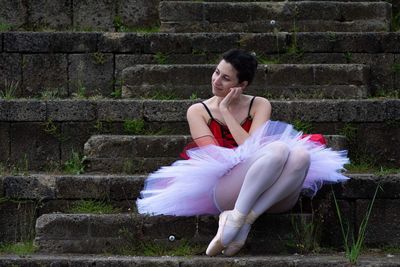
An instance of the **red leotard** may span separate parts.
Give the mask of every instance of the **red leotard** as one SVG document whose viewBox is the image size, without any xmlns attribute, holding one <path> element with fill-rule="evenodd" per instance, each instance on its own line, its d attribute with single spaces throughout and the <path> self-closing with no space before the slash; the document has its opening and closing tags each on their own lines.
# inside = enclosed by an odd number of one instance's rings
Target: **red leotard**
<svg viewBox="0 0 400 267">
<path fill-rule="evenodd" d="M 214 118 L 211 113 L 208 107 L 202 102 L 201 102 L 204 106 L 210 117 L 208 125 L 214 137 L 205 136 L 207 137 L 201 137 L 196 140 L 198 142 L 192 142 L 187 145 L 184 149 L 180 155 L 184 160 L 189 158 L 186 153 L 187 150 L 199 146 L 198 143 L 203 142 L 198 140 L 199 139 L 204 139 L 205 144 L 208 144 L 217 142 L 219 146 L 229 148 L 233 148 L 239 146 L 234 139 L 227 126 L 223 124 Z M 241 124 L 242 128 L 247 132 L 249 132 L 252 122 L 252 118 L 250 112 L 255 97 L 253 97 L 250 103 L 247 117 Z"/>
<path fill-rule="evenodd" d="M 189 159 L 186 151 L 192 148 L 200 146 L 198 143 L 208 144 L 217 142 L 219 146 L 229 148 L 233 148 L 238 146 L 227 126 L 223 124 L 214 118 L 211 113 L 208 107 L 202 102 L 201 102 L 204 106 L 210 117 L 208 125 L 213 135 L 213 139 L 208 136 L 196 139 L 197 142 L 192 142 L 188 144 L 180 154 L 181 158 L 185 159 Z M 300 137 L 303 138 L 310 136 L 308 140 L 317 143 L 321 145 L 326 145 L 326 140 L 324 136 L 320 134 L 305 134 Z M 249 107 L 248 114 L 247 118 L 241 123 L 242 128 L 247 132 L 250 130 L 252 122 L 252 118 L 250 114 L 251 109 L 255 96 L 251 100 Z M 197 139 L 204 139 L 204 141 L 200 141 Z"/>
</svg>

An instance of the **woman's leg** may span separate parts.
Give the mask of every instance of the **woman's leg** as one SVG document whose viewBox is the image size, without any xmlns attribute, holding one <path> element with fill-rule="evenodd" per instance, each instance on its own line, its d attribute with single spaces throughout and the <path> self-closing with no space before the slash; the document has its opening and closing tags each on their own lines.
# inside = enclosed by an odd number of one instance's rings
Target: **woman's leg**
<svg viewBox="0 0 400 267">
<path fill-rule="evenodd" d="M 264 192 L 257 200 L 252 209 L 248 219 L 234 239 L 234 243 L 235 245 L 230 248 L 229 247 L 223 252 L 227 255 L 233 255 L 237 253 L 246 240 L 252 224 L 263 212 L 283 212 L 288 210 L 294 206 L 297 201 L 302 188 L 302 185 L 310 164 L 310 158 L 308 152 L 301 148 L 293 148 L 290 154 L 283 170 L 280 176 L 275 183 Z"/>
<path fill-rule="evenodd" d="M 276 182 L 281 173 L 289 155 L 289 149 L 286 144 L 279 142 L 274 142 L 269 145 L 268 153 L 257 158 L 253 158 L 232 170 L 231 173 L 222 178 L 215 190 L 215 198 L 219 207 L 223 209 L 231 209 L 234 203 L 234 211 L 229 215 L 227 220 L 232 222 L 243 220 L 253 207 L 261 195 Z M 240 228 L 233 226 L 232 227 L 227 223 L 222 234 L 223 245 L 229 244 L 237 234 Z"/>
</svg>

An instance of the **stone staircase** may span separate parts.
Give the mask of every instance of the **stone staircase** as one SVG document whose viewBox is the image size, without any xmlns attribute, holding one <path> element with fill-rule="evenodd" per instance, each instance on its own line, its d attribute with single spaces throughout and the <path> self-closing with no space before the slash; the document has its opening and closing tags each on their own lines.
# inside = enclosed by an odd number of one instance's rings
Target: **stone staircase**
<svg viewBox="0 0 400 267">
<path fill-rule="evenodd" d="M 378 193 L 367 230 L 366 245 L 376 250 L 361 258 L 358 264 L 372 266 L 400 266 L 399 239 L 400 173 L 349 173 L 351 180 L 344 185 L 324 186 L 313 200 L 302 198 L 291 212 L 278 215 L 263 215 L 256 223 L 248 243 L 238 258 L 204 257 L 204 249 L 217 230 L 217 216 L 178 217 L 138 215 L 135 204 L 147 173 L 178 159 L 179 152 L 190 139 L 185 116 L 187 107 L 210 96 L 209 84 L 211 74 L 220 54 L 234 46 L 256 52 L 260 64 L 256 78 L 248 93 L 268 97 L 273 105 L 273 119 L 291 122 L 307 131 L 322 133 L 328 137 L 329 146 L 338 149 L 348 148 L 353 162 L 363 158 L 382 166 L 399 168 L 400 153 L 395 144 L 399 143 L 400 97 L 400 32 L 391 32 L 392 7 L 397 12 L 398 4 L 379 1 L 200 1 L 105 1 L 101 3 L 66 1 L 44 2 L 3 0 L 4 7 L 0 7 L 0 29 L 6 25 L 9 30 L 34 30 L 0 32 L 0 91 L 4 97 L 0 101 L 0 243 L 34 238 L 39 252 L 30 256 L 0 255 L 0 266 L 106 265 L 125 266 L 211 266 L 230 265 L 313 266 L 343 266 L 348 262 L 340 252 L 343 243 L 332 196 L 334 191 L 344 216 L 355 235 L 378 183 L 384 189 Z M 110 204 L 113 208 L 112 214 L 71 213 L 71 208 L 84 200 Z M 278 255 L 301 252 L 311 233 L 302 231 L 311 225 L 319 228 L 316 238 L 324 253 L 313 255 Z M 85 155 L 85 174 L 62 174 L 57 167 L 69 161 L 76 151 Z M 151 249 L 160 251 L 182 247 L 192 247 L 191 257 L 141 257 Z M 160 33 L 138 32 L 141 26 L 151 27 L 160 24 Z M 395 255 L 386 255 L 383 247 L 397 247 Z M 99 32 L 82 32 L 91 28 Z M 5 97 L 14 88 L 11 98 Z M 130 123 L 136 125 L 133 130 L 128 127 Z M 47 32 L 48 28 L 62 31 Z M 135 257 L 119 255 L 140 255 Z"/>
</svg>

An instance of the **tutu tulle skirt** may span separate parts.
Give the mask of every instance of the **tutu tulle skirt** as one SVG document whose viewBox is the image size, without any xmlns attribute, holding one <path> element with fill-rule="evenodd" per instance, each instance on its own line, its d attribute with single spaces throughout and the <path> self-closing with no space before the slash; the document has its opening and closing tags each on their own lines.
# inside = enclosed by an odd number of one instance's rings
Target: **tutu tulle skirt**
<svg viewBox="0 0 400 267">
<path fill-rule="evenodd" d="M 294 130 L 292 125 L 277 121 L 268 121 L 253 133 L 244 143 L 233 149 L 211 144 L 192 148 L 187 151 L 189 159 L 176 161 L 170 166 L 165 166 L 148 176 L 145 182 L 145 187 L 141 192 L 141 196 L 137 201 L 138 213 L 156 215 L 162 214 L 169 215 L 186 216 L 208 214 L 216 214 L 220 212 L 214 203 L 213 191 L 220 178 L 230 171 L 237 165 L 252 157 L 268 152 L 268 144 L 277 141 L 285 142 L 290 149 L 300 146 L 306 149 L 310 153 L 311 164 L 303 184 L 303 191 L 312 197 L 319 190 L 324 183 L 334 183 L 343 181 L 349 178 L 341 174 L 344 164 L 348 163 L 347 151 L 335 151 L 319 143 L 309 140 L 310 136 L 304 137 L 301 132 Z"/>
</svg>

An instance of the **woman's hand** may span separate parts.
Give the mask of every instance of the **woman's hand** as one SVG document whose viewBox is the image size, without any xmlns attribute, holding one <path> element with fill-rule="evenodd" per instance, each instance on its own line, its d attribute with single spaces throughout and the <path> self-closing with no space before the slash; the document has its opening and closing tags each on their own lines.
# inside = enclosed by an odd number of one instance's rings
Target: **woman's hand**
<svg viewBox="0 0 400 267">
<path fill-rule="evenodd" d="M 220 111 L 224 111 L 228 110 L 231 103 L 236 101 L 239 100 L 240 96 L 241 95 L 243 90 L 242 87 L 234 87 L 230 88 L 230 91 L 224 98 L 220 103 L 219 106 Z"/>
</svg>

